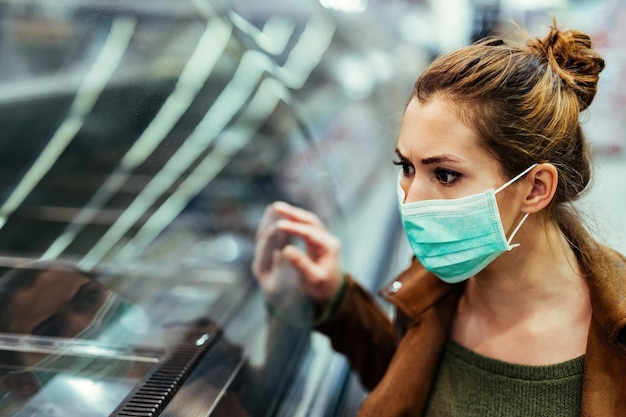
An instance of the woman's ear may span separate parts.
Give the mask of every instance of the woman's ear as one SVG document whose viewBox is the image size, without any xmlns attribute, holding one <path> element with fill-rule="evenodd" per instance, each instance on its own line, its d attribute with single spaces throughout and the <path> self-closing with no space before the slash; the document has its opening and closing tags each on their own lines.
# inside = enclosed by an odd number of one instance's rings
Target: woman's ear
<svg viewBox="0 0 626 417">
<path fill-rule="evenodd" d="M 550 163 L 542 163 L 533 168 L 527 175 L 524 181 L 530 186 L 530 190 L 524 199 L 522 210 L 531 214 L 536 213 L 547 207 L 552 200 L 556 192 L 558 181 L 558 171 L 554 165 Z"/>
</svg>

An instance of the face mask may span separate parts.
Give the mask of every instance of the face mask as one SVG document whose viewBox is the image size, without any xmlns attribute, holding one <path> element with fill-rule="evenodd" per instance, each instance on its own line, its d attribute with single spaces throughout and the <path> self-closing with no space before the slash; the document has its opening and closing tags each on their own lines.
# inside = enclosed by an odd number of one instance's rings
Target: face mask
<svg viewBox="0 0 626 417">
<path fill-rule="evenodd" d="M 426 269 L 447 283 L 455 283 L 465 280 L 479 272 L 501 254 L 520 245 L 511 245 L 511 241 L 527 217 L 528 212 L 522 219 L 507 241 L 501 221 L 495 195 L 522 177 L 538 164 L 534 164 L 496 190 L 490 189 L 485 192 L 458 199 L 441 199 L 404 203 L 405 194 L 398 182 L 398 190 L 401 220 L 412 250 L 419 261 Z"/>
</svg>

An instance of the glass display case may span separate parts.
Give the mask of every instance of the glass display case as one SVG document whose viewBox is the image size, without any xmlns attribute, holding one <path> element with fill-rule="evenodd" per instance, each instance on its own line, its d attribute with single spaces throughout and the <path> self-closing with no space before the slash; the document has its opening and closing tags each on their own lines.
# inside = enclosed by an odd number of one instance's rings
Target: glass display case
<svg viewBox="0 0 626 417">
<path fill-rule="evenodd" d="M 394 133 L 377 125 L 372 99 L 381 83 L 393 84 L 378 56 L 378 74 L 355 80 L 336 68 L 355 64 L 343 55 L 351 39 L 337 30 L 336 18 L 312 1 L 308 12 L 250 13 L 226 3 L 198 1 L 4 1 L 0 1 L 0 168 L 2 180 L 0 184 L 0 414 L 4 416 L 251 416 L 323 414 L 336 410 L 350 378 L 346 364 L 296 316 L 293 322 L 272 316 L 251 272 L 256 230 L 267 204 L 281 199 L 313 211 L 345 239 L 346 262 L 368 286 L 389 276 L 399 225 L 395 211 L 392 165 L 371 169 L 391 156 Z M 352 234 L 365 217 L 377 219 L 367 227 L 368 239 Z M 294 299 L 306 319 L 307 300 Z M 377 105 L 387 105 L 390 89 Z"/>
</svg>

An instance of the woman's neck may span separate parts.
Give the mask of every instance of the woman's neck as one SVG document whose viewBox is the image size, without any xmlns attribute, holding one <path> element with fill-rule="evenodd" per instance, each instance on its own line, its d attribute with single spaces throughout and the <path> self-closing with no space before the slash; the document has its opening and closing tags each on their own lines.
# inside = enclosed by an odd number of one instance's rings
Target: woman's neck
<svg viewBox="0 0 626 417">
<path fill-rule="evenodd" d="M 574 252 L 556 225 L 539 226 L 536 220 L 528 223 L 515 239 L 520 246 L 500 256 L 487 268 L 468 281 L 458 308 L 452 334 L 453 339 L 465 346 L 483 354 L 512 362 L 532 364 L 556 363 L 561 360 L 577 356 L 585 351 L 587 333 L 591 312 L 587 282 L 582 273 Z"/>
</svg>

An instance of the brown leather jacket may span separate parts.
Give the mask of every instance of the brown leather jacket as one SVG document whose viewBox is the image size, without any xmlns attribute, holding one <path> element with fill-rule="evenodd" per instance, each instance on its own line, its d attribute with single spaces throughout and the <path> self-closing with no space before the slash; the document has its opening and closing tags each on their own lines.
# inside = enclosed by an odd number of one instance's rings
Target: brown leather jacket
<svg viewBox="0 0 626 417">
<path fill-rule="evenodd" d="M 392 323 L 370 295 L 349 277 L 343 295 L 331 319 L 317 328 L 329 337 L 334 348 L 348 357 L 353 368 L 359 375 L 364 386 L 371 391 L 361 407 L 359 416 L 391 417 L 402 416 L 422 416 L 444 347 L 446 343 L 457 303 L 463 290 L 463 284 L 446 284 L 426 270 L 415 260 L 397 279 L 380 291 L 383 297 L 395 305 L 397 311 L 396 320 Z M 588 278 L 593 312 L 587 344 L 581 408 L 583 417 L 626 417 L 626 257 L 613 253 L 614 264 Z"/>
</svg>

